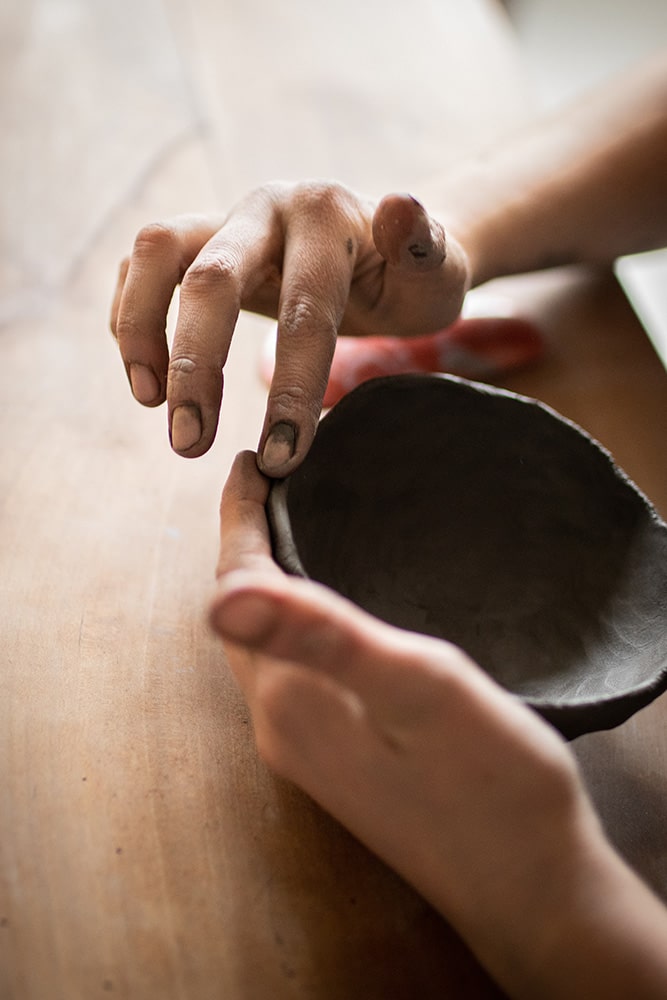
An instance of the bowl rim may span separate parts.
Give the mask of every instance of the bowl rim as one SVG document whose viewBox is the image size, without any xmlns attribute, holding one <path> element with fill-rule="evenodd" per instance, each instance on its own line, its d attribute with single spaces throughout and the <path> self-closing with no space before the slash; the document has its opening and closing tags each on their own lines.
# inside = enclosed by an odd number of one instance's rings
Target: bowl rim
<svg viewBox="0 0 667 1000">
<path fill-rule="evenodd" d="M 417 389 L 426 383 L 443 385 L 454 384 L 468 391 L 539 409 L 560 424 L 572 430 L 605 458 L 618 480 L 634 494 L 643 507 L 652 528 L 667 533 L 667 524 L 647 496 L 616 462 L 609 450 L 577 423 L 538 399 L 503 388 L 444 373 L 408 373 L 371 379 L 354 388 L 321 417 L 317 432 L 351 406 L 358 405 L 360 397 L 400 385 Z M 532 708 L 558 729 L 568 740 L 588 732 L 616 727 L 667 689 L 667 661 L 653 675 L 621 691 L 614 691 L 592 697 L 582 696 L 557 702 L 552 699 L 520 695 L 507 688 L 502 688 Z M 308 579 L 295 541 L 288 508 L 291 475 L 271 482 L 266 508 L 274 559 L 288 574 Z"/>
</svg>

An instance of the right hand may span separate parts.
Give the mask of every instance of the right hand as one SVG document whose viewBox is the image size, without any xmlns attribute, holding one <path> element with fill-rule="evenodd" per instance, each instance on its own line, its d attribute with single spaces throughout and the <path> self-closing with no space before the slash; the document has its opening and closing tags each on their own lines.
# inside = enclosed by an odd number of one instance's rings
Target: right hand
<svg viewBox="0 0 667 1000">
<path fill-rule="evenodd" d="M 591 935 L 599 919 L 589 909 L 623 913 L 622 932 L 627 930 L 624 910 L 614 902 L 619 864 L 605 843 L 572 756 L 562 737 L 514 696 L 501 689 L 459 649 L 443 640 L 406 632 L 378 620 L 319 583 L 284 575 L 272 558 L 265 506 L 270 482 L 257 470 L 254 453 L 244 452 L 235 461 L 222 495 L 219 585 L 210 605 L 210 623 L 223 641 L 228 661 L 248 703 L 259 752 L 272 769 L 300 787 L 416 888 L 452 923 L 495 977 L 515 996 L 564 997 L 603 995 L 586 992 Z M 664 952 L 664 918 L 649 907 L 648 918 L 656 921 L 658 954 Z M 567 974 L 579 958 L 582 950 L 585 976 Z M 562 969 L 565 989 L 551 989 Z M 599 978 L 598 956 L 592 954 L 589 964 Z M 575 943 L 560 946 L 574 928 Z"/>
<path fill-rule="evenodd" d="M 403 194 L 388 195 L 376 205 L 334 182 L 273 183 L 252 191 L 226 217 L 184 216 L 140 230 L 131 256 L 122 263 L 110 321 L 136 398 L 145 405 L 156 406 L 168 399 L 170 437 L 174 450 L 186 457 L 199 457 L 209 449 L 215 437 L 222 397 L 223 370 L 240 308 L 261 313 L 279 320 L 276 365 L 258 450 L 258 465 L 269 476 L 285 476 L 300 463 L 310 446 L 318 423 L 337 334 L 417 336 L 445 327 L 457 318 L 470 281 L 466 254 L 413 197 Z M 165 333 L 166 314 L 177 284 L 182 283 L 176 330 L 170 358 Z"/>
</svg>

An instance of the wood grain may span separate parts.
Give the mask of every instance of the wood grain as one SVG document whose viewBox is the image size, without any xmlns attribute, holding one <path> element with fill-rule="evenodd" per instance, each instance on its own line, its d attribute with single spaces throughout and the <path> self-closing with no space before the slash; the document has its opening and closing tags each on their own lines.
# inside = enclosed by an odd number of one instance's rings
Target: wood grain
<svg viewBox="0 0 667 1000">
<path fill-rule="evenodd" d="M 168 451 L 164 411 L 141 410 L 131 399 L 106 321 L 117 265 L 141 224 L 179 212 L 224 206 L 258 179 L 319 172 L 364 186 L 406 186 L 422 171 L 526 115 L 526 102 L 512 39 L 495 3 L 390 5 L 327 5 L 158 0 L 121 0 L 113 6 L 77 0 L 15 0 L 3 6 L 0 50 L 3 193 L 0 220 L 1 409 L 0 702 L 0 998 L 7 1000 L 85 1000 L 104 995 L 142 999 L 491 997 L 499 994 L 449 928 L 421 899 L 303 796 L 270 775 L 256 757 L 248 715 L 203 617 L 216 557 L 218 494 L 235 451 L 256 445 L 265 396 L 254 369 L 267 322 L 243 316 L 229 361 L 219 440 L 207 457 L 188 464 Z M 639 483 L 667 510 L 661 443 L 664 439 L 665 375 L 614 283 L 560 277 L 516 287 L 527 307 L 544 318 L 554 346 L 549 366 L 516 379 L 588 425 L 630 465 Z M 582 751 L 587 775 L 614 837 L 660 890 L 667 890 L 666 853 L 657 831 L 666 811 L 659 761 L 665 759 L 663 703 L 616 733 L 591 739 Z M 430 127 L 435 115 L 442 124 L 434 141 Z"/>
</svg>

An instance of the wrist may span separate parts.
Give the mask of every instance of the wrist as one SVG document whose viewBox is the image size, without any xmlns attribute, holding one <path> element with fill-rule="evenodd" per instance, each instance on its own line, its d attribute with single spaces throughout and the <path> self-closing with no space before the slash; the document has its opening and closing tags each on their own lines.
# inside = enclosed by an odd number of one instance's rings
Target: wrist
<svg viewBox="0 0 667 1000">
<path fill-rule="evenodd" d="M 562 964 L 557 957 L 564 948 L 563 939 L 579 907 L 579 896 L 588 879 L 590 859 L 605 851 L 605 844 L 595 816 L 580 789 L 573 789 L 573 798 L 582 801 L 543 814 L 543 822 L 536 813 L 534 824 L 528 815 L 525 832 L 513 858 L 502 865 L 495 882 L 490 882 L 489 891 L 476 911 L 474 923 L 463 933 L 480 960 L 512 997 L 522 998 L 571 997 L 567 991 L 549 991 L 561 974 Z"/>
<path fill-rule="evenodd" d="M 440 222 L 444 229 L 449 244 L 455 242 L 464 254 L 468 265 L 469 286 L 474 287 L 494 278 L 516 271 L 513 262 L 506 258 L 504 247 L 507 241 L 506 228 L 512 221 L 511 211 L 498 202 L 497 194 L 491 190 L 487 169 L 481 162 L 473 161 L 455 175 L 449 177 L 444 185 L 442 181 L 424 196 L 423 202 L 430 214 Z"/>
<path fill-rule="evenodd" d="M 617 854 L 606 839 L 593 813 L 589 808 L 570 829 L 559 857 L 539 872 L 534 872 L 519 913 L 515 909 L 509 933 L 495 957 L 498 980 L 514 998 L 530 1000 L 538 995 L 543 1000 L 588 1000 L 601 995 L 607 1000 L 622 1000 L 631 995 L 637 1000 L 652 1000 L 667 995 L 667 913 L 663 906 Z"/>
</svg>

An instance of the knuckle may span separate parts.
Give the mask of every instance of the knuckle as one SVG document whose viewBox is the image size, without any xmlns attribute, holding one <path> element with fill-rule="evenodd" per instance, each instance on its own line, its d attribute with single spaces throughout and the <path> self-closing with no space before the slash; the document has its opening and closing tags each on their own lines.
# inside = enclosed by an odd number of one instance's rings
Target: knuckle
<svg viewBox="0 0 667 1000">
<path fill-rule="evenodd" d="M 312 389 L 308 390 L 304 385 L 293 379 L 288 385 L 281 385 L 271 392 L 269 407 L 269 415 L 272 423 L 285 419 L 292 421 L 296 418 L 298 423 L 303 425 L 304 430 L 310 429 L 311 424 L 316 424 L 320 409 L 320 405 L 313 399 L 314 393 Z"/>
<path fill-rule="evenodd" d="M 162 256 L 172 252 L 177 240 L 174 230 L 167 223 L 155 222 L 143 226 L 139 231 L 134 242 L 134 255 L 140 257 L 147 257 Z"/>
<path fill-rule="evenodd" d="M 237 261 L 231 257 L 223 258 L 218 255 L 208 254 L 199 257 L 186 271 L 182 284 L 184 294 L 190 292 L 207 294 L 221 287 L 236 283 L 238 270 Z"/>
<path fill-rule="evenodd" d="M 189 377 L 195 376 L 220 379 L 222 368 L 220 363 L 193 352 L 173 354 L 169 365 L 169 379 L 180 379 L 184 376 Z"/>
<path fill-rule="evenodd" d="M 296 185 L 293 192 L 292 200 L 295 207 L 310 214 L 324 214 L 328 216 L 345 215 L 356 213 L 357 201 L 356 197 L 351 190 L 339 183 L 319 180 L 302 181 Z"/>
<path fill-rule="evenodd" d="M 302 342 L 328 342 L 332 348 L 338 334 L 340 304 L 337 297 L 319 296 L 310 292 L 300 290 L 287 296 L 280 307 L 279 328 L 279 338 L 291 342 L 297 339 Z"/>
<path fill-rule="evenodd" d="M 126 347 L 131 344 L 136 344 L 145 339 L 145 331 L 141 325 L 133 318 L 129 315 L 122 315 L 118 317 L 115 326 L 114 335 L 121 348 Z"/>
<path fill-rule="evenodd" d="M 311 336 L 335 338 L 337 330 L 337 324 L 333 307 L 318 301 L 312 296 L 301 294 L 289 298 L 282 304 L 280 316 L 280 337 L 291 339 L 298 337 Z"/>
<path fill-rule="evenodd" d="M 266 203 L 275 207 L 280 205 L 293 189 L 295 185 L 291 183 L 283 181 L 270 181 L 253 190 L 248 198 Z"/>
<path fill-rule="evenodd" d="M 198 369 L 196 362 L 191 357 L 177 357 L 171 359 L 169 367 L 169 374 L 170 378 L 177 378 L 184 375 L 192 375 L 196 373 Z"/>
</svg>

